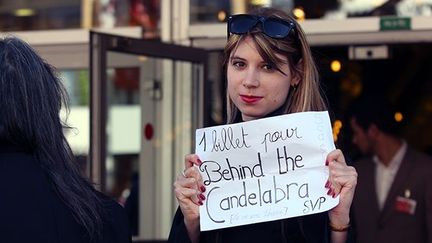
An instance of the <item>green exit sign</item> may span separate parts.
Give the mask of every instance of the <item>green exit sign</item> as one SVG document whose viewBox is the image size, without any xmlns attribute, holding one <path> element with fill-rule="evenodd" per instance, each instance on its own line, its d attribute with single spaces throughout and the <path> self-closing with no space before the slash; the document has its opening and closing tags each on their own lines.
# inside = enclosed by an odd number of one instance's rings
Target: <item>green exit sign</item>
<svg viewBox="0 0 432 243">
<path fill-rule="evenodd" d="M 411 18 L 405 17 L 383 17 L 381 18 L 380 19 L 380 29 L 381 31 L 394 30 L 410 30 L 411 28 Z"/>
</svg>

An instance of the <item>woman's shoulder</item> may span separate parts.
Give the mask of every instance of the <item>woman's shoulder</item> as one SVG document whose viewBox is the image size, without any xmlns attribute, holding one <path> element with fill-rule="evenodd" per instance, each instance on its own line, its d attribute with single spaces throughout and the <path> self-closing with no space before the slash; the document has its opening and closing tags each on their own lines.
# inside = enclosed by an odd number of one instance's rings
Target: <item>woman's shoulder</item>
<svg viewBox="0 0 432 243">
<path fill-rule="evenodd" d="M 0 187 L 4 193 L 4 190 L 11 191 L 15 191 L 13 194 L 25 195 L 34 194 L 35 196 L 44 197 L 47 193 L 51 193 L 48 180 L 34 155 L 29 153 L 13 151 L 4 151 L 0 151 Z M 13 198 L 17 198 L 15 195 Z"/>
<path fill-rule="evenodd" d="M 131 236 L 127 216 L 125 211 L 123 207 L 118 203 L 112 199 L 106 196 L 101 193 L 99 193 L 102 201 L 104 218 L 103 237 L 103 241 L 101 242 L 108 243 L 127 243 L 131 242 Z"/>
<path fill-rule="evenodd" d="M 105 195 L 101 194 L 103 193 L 98 192 L 99 195 L 101 199 L 103 208 L 103 213 L 105 217 L 105 221 L 108 223 L 115 224 L 123 223 L 125 221 L 127 224 L 127 217 L 126 213 L 124 209 L 119 203 Z"/>
</svg>

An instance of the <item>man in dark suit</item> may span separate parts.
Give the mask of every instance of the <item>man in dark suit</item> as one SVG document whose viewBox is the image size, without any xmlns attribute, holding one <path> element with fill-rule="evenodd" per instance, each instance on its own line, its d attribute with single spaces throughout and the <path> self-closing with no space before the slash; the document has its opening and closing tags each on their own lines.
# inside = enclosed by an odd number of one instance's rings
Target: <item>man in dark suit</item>
<svg viewBox="0 0 432 243">
<path fill-rule="evenodd" d="M 381 243 L 385 242 L 396 243 L 400 242 L 421 243 L 432 242 L 432 159 L 423 153 L 417 152 L 398 136 L 397 131 L 398 124 L 394 118 L 394 111 L 388 104 L 370 98 L 368 102 L 359 103 L 353 108 L 350 121 L 353 132 L 353 142 L 363 154 L 370 156 L 355 163 L 358 174 L 358 182 L 352 208 L 354 225 L 356 238 L 358 243 Z"/>
</svg>

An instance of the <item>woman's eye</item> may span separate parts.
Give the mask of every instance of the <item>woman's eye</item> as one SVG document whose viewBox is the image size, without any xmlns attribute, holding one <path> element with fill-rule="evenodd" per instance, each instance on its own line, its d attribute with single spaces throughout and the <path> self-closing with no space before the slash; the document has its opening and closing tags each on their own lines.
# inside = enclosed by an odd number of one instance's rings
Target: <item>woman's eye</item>
<svg viewBox="0 0 432 243">
<path fill-rule="evenodd" d="M 239 61 L 235 61 L 231 63 L 233 64 L 232 65 L 237 68 L 242 68 L 246 66 L 247 65 L 243 62 Z"/>
<path fill-rule="evenodd" d="M 273 71 L 274 70 L 274 66 L 270 64 L 265 64 L 261 67 L 265 70 L 268 71 Z"/>
</svg>

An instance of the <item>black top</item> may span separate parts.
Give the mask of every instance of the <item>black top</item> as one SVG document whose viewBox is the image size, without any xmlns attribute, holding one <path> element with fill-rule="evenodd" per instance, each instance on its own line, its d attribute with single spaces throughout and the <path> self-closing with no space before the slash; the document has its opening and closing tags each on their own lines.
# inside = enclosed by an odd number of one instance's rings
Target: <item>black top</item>
<svg viewBox="0 0 432 243">
<path fill-rule="evenodd" d="M 37 162 L 33 155 L 24 153 L 17 150 L 0 147 L 0 234 L 1 242 L 14 243 L 86 243 L 90 242 L 84 228 L 76 222 L 70 209 L 64 204 L 51 185 L 48 178 Z M 127 218 L 122 207 L 115 202 L 101 195 L 104 204 L 105 218 L 103 227 L 102 238 L 99 242 L 110 243 L 124 243 L 131 242 L 128 226 Z"/>
<path fill-rule="evenodd" d="M 328 212 L 313 214 L 304 216 L 286 219 L 267 222 L 240 226 L 210 231 L 200 232 L 200 243 L 216 243 L 245 242 L 252 243 L 256 242 L 289 243 L 326 243 L 330 242 L 330 230 L 328 222 Z M 186 227 L 184 223 L 184 218 L 180 208 L 178 208 L 173 220 L 168 240 L 171 243 L 189 243 L 191 242 L 187 233 Z M 279 108 L 266 116 L 266 118 L 283 114 L 284 107 Z M 236 117 L 234 123 L 242 122 L 241 112 L 238 112 Z M 351 227 L 348 232 L 347 242 L 353 242 Z"/>
<path fill-rule="evenodd" d="M 206 243 L 215 242 L 221 242 L 225 243 L 234 242 L 246 242 L 250 243 L 259 242 L 269 242 L 276 243 L 289 242 L 300 243 L 304 242 L 311 243 L 324 243 L 329 242 L 329 233 L 327 212 L 288 219 L 253 224 L 203 232 L 200 235 L 200 242 Z M 169 237 L 168 242 L 185 243 L 190 242 L 186 229 L 181 211 L 182 210 L 178 209 L 175 216 Z"/>
<path fill-rule="evenodd" d="M 200 232 L 200 243 L 221 243 L 240 242 L 257 243 L 261 242 L 282 243 L 326 243 L 330 242 L 330 231 L 328 223 L 328 212 L 321 213 L 292 218 L 261 223 L 240 226 L 204 232 Z M 184 218 L 180 209 L 178 208 L 173 220 L 173 222 L 169 237 L 168 242 L 173 243 L 187 243 L 191 242 L 188 236 L 184 222 Z M 265 117 L 270 117 L 283 114 L 284 106 L 280 108 Z M 236 117 L 234 123 L 242 122 L 241 112 L 238 112 Z M 352 242 L 351 228 L 348 233 L 347 242 Z"/>
</svg>

